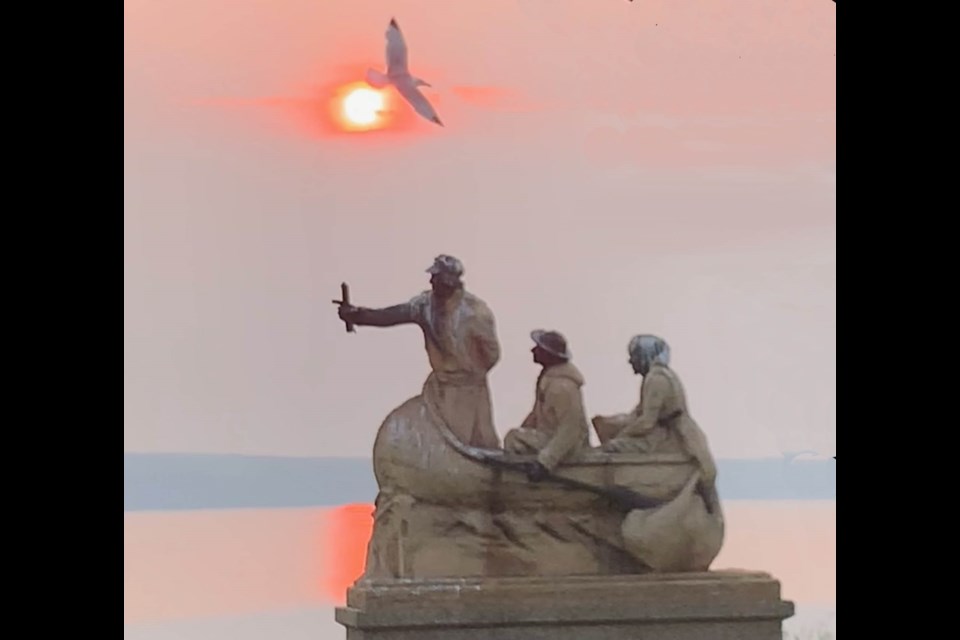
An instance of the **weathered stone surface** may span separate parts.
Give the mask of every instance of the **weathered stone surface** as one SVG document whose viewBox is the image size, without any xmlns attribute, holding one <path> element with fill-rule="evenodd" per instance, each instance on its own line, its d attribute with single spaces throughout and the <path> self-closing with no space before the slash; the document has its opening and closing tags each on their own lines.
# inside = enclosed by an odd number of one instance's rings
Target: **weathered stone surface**
<svg viewBox="0 0 960 640">
<path fill-rule="evenodd" d="M 716 468 L 705 434 L 690 414 L 680 379 L 669 367 L 669 345 L 656 335 L 635 335 L 628 348 L 634 372 L 644 376 L 640 403 L 629 413 L 592 419 L 603 446 L 590 449 L 581 387 L 584 381 L 560 332 L 533 331 L 533 360 L 541 366 L 531 415 L 509 434 L 507 450 L 501 449 L 494 429 L 486 377 L 500 357 L 493 314 L 480 299 L 464 291 L 458 259 L 440 255 L 430 269 L 432 289 L 406 303 L 378 310 L 351 306 L 345 293 L 337 315 L 350 327 L 416 324 L 422 329 L 431 370 L 421 393 L 392 410 L 380 426 L 373 446 L 373 465 L 379 488 L 364 572 L 336 614 L 351 640 L 474 640 L 480 638 L 574 640 L 780 640 L 782 620 L 793 613 L 792 603 L 781 601 L 779 583 L 766 573 L 707 571 L 723 545 L 725 524 L 716 486 Z"/>
<path fill-rule="evenodd" d="M 348 592 L 347 605 L 336 610 L 336 619 L 347 628 L 347 640 L 367 639 L 388 640 L 436 639 L 469 640 L 492 638 L 514 640 L 610 640 L 629 639 L 658 640 L 780 640 L 782 620 L 793 615 L 793 604 L 780 598 L 780 583 L 765 572 L 720 572 L 553 578 L 508 578 L 360 581 Z"/>
</svg>

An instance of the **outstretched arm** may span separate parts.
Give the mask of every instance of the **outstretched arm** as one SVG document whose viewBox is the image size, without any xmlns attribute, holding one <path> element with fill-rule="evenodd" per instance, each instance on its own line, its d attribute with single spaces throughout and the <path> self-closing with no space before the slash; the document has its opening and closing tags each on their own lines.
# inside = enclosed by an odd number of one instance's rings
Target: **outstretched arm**
<svg viewBox="0 0 960 640">
<path fill-rule="evenodd" d="M 360 326 L 367 326 L 386 327 L 404 324 L 417 323 L 417 315 L 413 306 L 410 302 L 377 309 L 358 307 L 341 307 L 340 318 Z"/>
</svg>

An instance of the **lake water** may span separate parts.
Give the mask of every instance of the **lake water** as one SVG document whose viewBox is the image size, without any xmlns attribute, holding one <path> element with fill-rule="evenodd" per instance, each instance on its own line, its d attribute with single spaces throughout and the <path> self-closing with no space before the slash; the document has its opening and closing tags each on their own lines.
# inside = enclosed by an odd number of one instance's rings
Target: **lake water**
<svg viewBox="0 0 960 640">
<path fill-rule="evenodd" d="M 364 504 L 331 508 L 197 510 L 124 513 L 124 637 L 129 640 L 343 640 L 346 631 L 333 621 L 333 610 L 361 568 L 370 506 Z M 796 603 L 797 615 L 784 623 L 785 631 L 807 639 L 836 638 L 836 501 L 768 501 L 724 501 L 727 529 L 725 545 L 712 568 L 732 568 L 768 571 L 781 581 L 783 597 Z"/>
</svg>

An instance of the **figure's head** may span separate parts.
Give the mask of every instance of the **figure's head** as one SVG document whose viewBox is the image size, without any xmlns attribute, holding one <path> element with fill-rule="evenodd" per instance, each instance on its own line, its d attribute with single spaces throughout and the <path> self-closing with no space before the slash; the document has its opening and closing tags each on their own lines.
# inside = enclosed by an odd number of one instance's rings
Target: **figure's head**
<svg viewBox="0 0 960 640">
<path fill-rule="evenodd" d="M 571 356 L 565 337 L 557 331 L 533 330 L 530 335 L 535 344 L 531 351 L 533 355 L 533 359 L 535 363 L 545 366 L 550 366 L 567 362 L 570 360 Z"/>
<path fill-rule="evenodd" d="M 647 334 L 633 336 L 628 346 L 629 361 L 635 373 L 646 375 L 655 362 L 669 367 L 670 355 L 670 347 L 662 338 Z"/>
<path fill-rule="evenodd" d="M 449 298 L 452 294 L 463 286 L 462 277 L 464 270 L 462 263 L 456 258 L 448 255 L 441 255 L 436 257 L 433 263 L 426 271 L 431 274 L 430 281 L 434 295 L 441 299 Z"/>
</svg>

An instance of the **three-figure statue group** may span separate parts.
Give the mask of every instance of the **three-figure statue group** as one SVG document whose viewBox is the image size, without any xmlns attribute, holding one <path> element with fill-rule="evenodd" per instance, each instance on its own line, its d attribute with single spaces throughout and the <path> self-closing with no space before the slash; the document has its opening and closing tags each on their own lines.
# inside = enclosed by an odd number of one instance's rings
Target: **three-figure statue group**
<svg viewBox="0 0 960 640">
<path fill-rule="evenodd" d="M 485 543 L 456 545 L 452 555 L 477 557 L 479 565 L 463 564 L 460 573 L 512 575 L 518 570 L 497 570 L 490 549 L 511 547 L 511 562 L 529 562 L 529 573 L 549 574 L 544 565 L 556 566 L 553 573 L 616 572 L 611 563 L 620 565 L 631 555 L 632 570 L 705 569 L 716 554 L 723 531 L 716 488 L 717 469 L 704 434 L 690 414 L 681 381 L 670 365 L 670 349 L 665 339 L 644 333 L 630 338 L 627 349 L 632 370 L 642 376 L 639 403 L 631 410 L 617 415 L 586 417 L 583 393 L 584 377 L 575 364 L 563 333 L 539 329 L 531 331 L 533 361 L 542 367 L 536 382 L 533 408 L 520 425 L 505 434 L 502 448 L 493 423 L 488 374 L 501 358 L 494 316 L 485 302 L 464 288 L 462 263 L 450 255 L 439 255 L 428 269 L 431 288 L 403 303 L 379 309 L 361 307 L 339 300 L 338 316 L 349 325 L 384 327 L 413 323 L 422 329 L 431 371 L 415 404 L 402 405 L 381 427 L 374 464 L 382 494 L 378 498 L 375 528 L 396 529 L 387 542 L 372 541 L 368 563 L 393 567 L 380 572 L 385 575 L 437 574 L 430 564 L 450 560 L 452 553 L 437 551 L 450 536 L 473 537 Z M 510 506 L 469 506 L 470 471 L 434 468 L 423 424 L 439 424 L 448 441 L 465 450 L 498 451 L 525 460 L 519 467 L 531 485 L 538 485 L 583 460 L 661 460 L 656 469 L 671 469 L 663 455 L 682 455 L 691 470 L 676 483 L 672 495 L 683 494 L 686 506 L 694 496 L 702 500 L 697 524 L 690 506 L 676 507 L 666 532 L 656 526 L 657 511 L 637 511 L 621 523 L 615 536 L 608 526 L 588 523 L 581 515 L 590 512 L 570 506 L 560 524 L 544 509 L 517 506 L 518 518 L 509 519 Z M 527 549 L 533 539 L 591 548 L 591 561 L 568 566 Z M 688 543 L 679 543 L 678 522 L 688 523 Z M 416 536 L 433 541 L 414 554 Z M 717 533 L 702 533 L 712 512 Z M 589 429 L 591 422 L 601 446 L 591 447 Z M 442 491 L 463 496 L 445 506 Z M 610 479 L 616 465 L 606 464 L 605 478 Z M 417 517 L 412 517 L 414 503 L 420 503 Z M 397 505 L 406 500 L 402 518 Z M 458 515 L 448 515 L 453 504 Z M 418 561 L 422 569 L 410 569 Z"/>
</svg>

